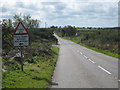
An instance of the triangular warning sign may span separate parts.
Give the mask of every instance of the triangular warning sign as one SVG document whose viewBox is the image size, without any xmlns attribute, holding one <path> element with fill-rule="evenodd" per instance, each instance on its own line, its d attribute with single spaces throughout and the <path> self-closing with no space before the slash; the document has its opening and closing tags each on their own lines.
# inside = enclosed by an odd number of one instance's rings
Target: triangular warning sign
<svg viewBox="0 0 120 90">
<path fill-rule="evenodd" d="M 25 27 L 22 22 L 19 22 L 17 26 L 14 31 L 14 35 L 24 35 L 28 34 L 28 32 L 26 28 Z"/>
</svg>

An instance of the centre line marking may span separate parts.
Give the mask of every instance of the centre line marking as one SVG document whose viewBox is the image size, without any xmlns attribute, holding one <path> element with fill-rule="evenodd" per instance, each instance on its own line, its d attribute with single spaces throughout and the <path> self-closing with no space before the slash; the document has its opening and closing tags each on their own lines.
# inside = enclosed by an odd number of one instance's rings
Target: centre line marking
<svg viewBox="0 0 120 90">
<path fill-rule="evenodd" d="M 88 57 L 84 55 L 85 59 L 86 58 Z"/>
<path fill-rule="evenodd" d="M 111 73 L 102 67 L 101 66 L 97 66 L 104 71 L 109 74 L 113 74 Z"/>
<path fill-rule="evenodd" d="M 96 63 L 90 59 L 88 60 L 91 61 L 92 63 Z"/>
</svg>

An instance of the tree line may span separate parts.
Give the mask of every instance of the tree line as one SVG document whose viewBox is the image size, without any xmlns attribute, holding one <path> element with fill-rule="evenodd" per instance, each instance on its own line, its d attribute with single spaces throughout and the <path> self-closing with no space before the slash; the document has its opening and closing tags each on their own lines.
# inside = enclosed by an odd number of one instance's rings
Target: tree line
<svg viewBox="0 0 120 90">
<path fill-rule="evenodd" d="M 58 28 L 54 28 L 56 33 L 57 34 L 62 37 L 65 37 L 69 39 L 74 40 L 78 43 L 81 43 L 85 45 L 97 48 L 103 50 L 107 50 L 113 53 L 118 53 L 119 50 L 117 49 L 119 49 L 118 46 L 120 43 L 120 39 L 119 34 L 120 34 L 119 30 L 119 26 L 118 28 L 113 28 L 109 29 L 111 28 L 94 29 L 91 28 L 91 30 L 89 30 L 85 28 L 81 28 L 81 30 L 76 30 L 79 29 L 71 26 L 66 26 L 68 27 Z"/>
</svg>

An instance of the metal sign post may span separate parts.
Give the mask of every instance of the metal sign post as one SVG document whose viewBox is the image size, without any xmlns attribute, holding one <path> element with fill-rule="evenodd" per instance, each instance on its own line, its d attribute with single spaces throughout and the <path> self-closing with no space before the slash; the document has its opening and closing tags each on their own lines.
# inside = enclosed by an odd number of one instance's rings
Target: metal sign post
<svg viewBox="0 0 120 90">
<path fill-rule="evenodd" d="M 14 31 L 14 40 L 13 38 L 14 42 L 14 46 L 19 46 L 20 48 L 20 54 L 21 54 L 20 58 L 21 58 L 20 62 L 21 66 L 21 70 L 24 71 L 23 64 L 24 66 L 23 59 L 23 51 L 22 47 L 24 46 L 28 46 L 29 44 L 29 37 L 27 29 L 25 27 L 22 22 L 19 22 L 17 26 Z"/>
<path fill-rule="evenodd" d="M 23 67 L 24 63 L 23 65 L 23 55 L 22 46 L 20 47 L 21 55 L 21 70 L 23 71 L 24 70 Z"/>
</svg>

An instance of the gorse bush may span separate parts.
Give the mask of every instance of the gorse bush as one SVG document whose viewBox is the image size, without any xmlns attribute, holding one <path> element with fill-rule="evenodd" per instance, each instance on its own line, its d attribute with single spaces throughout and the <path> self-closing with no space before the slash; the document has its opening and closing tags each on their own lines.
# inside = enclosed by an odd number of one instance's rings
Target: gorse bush
<svg viewBox="0 0 120 90">
<path fill-rule="evenodd" d="M 63 36 L 68 36 L 69 38 L 69 36 L 73 37 L 76 36 L 77 29 L 75 27 L 69 26 L 64 26 L 66 27 L 54 29 L 56 33 L 60 36 L 65 37 Z"/>
<path fill-rule="evenodd" d="M 71 28 L 71 30 L 70 32 L 70 30 L 69 28 L 66 28 L 64 31 L 64 28 L 56 28 L 58 29 L 54 29 L 57 35 L 58 34 L 59 36 L 66 37 L 69 39 L 74 40 L 78 43 L 81 43 L 85 45 L 93 47 L 104 50 L 107 50 L 113 53 L 116 53 L 117 55 L 118 51 L 118 46 L 120 43 L 120 38 L 119 36 L 120 32 L 118 32 L 118 29 L 92 29 L 94 30 L 90 29 L 91 30 L 86 29 L 82 28 L 84 29 L 79 30 Z M 71 31 L 75 32 L 73 34 Z M 69 34 L 70 33 L 72 34 Z"/>
<path fill-rule="evenodd" d="M 56 44 L 57 44 L 57 40 L 53 35 L 53 30 L 52 30 L 48 28 L 38 28 L 39 26 L 39 20 L 36 20 L 32 19 L 30 15 L 25 16 L 23 17 L 16 15 L 14 17 L 14 21 L 13 21 L 10 19 L 4 19 L 2 23 L 3 41 L 3 49 L 2 68 L 3 74 L 2 72 L 3 77 L 2 82 L 2 87 L 5 88 L 49 88 L 51 84 L 52 79 L 53 71 L 54 70 L 58 55 L 58 51 L 59 51 L 58 47 L 53 47 L 55 43 Z M 20 47 L 14 47 L 13 44 L 13 31 L 16 26 L 18 22 L 22 22 L 26 27 L 28 29 L 29 35 L 29 46 L 25 47 L 22 47 L 23 54 L 23 58 L 20 57 Z M 21 71 L 21 65 L 23 65 L 23 69 L 25 69 Z"/>
<path fill-rule="evenodd" d="M 114 53 L 118 53 L 118 43 L 120 40 L 120 39 L 118 35 L 118 30 L 102 30 L 96 31 L 98 30 L 94 31 L 96 30 L 92 31 L 79 31 L 80 35 L 76 37 L 79 37 L 80 39 L 79 38 L 78 42 L 83 43 L 86 45 L 98 48 L 98 49 L 109 50 L 109 51 Z"/>
<path fill-rule="evenodd" d="M 25 57 L 23 58 L 32 58 L 36 56 L 52 56 L 53 52 L 51 49 L 52 45 L 52 44 L 56 44 L 57 43 L 57 39 L 53 36 L 53 30 L 45 28 L 38 28 L 39 23 L 38 21 L 40 20 L 35 20 L 30 17 L 30 15 L 24 16 L 23 17 L 18 15 L 15 15 L 14 17 L 14 21 L 13 21 L 10 19 L 3 19 L 2 24 L 3 40 L 3 56 L 7 57 L 11 57 L 9 58 L 3 58 L 3 65 L 4 67 L 2 67 L 8 71 L 15 70 L 15 68 L 18 69 L 20 69 L 16 67 L 18 66 L 19 67 L 20 62 L 21 64 L 20 60 L 14 59 L 16 60 L 11 60 L 11 58 L 15 56 L 18 53 L 20 53 L 20 48 L 18 47 L 14 47 L 13 42 L 13 31 L 16 26 L 17 25 L 19 21 L 24 23 L 23 24 L 26 26 L 27 30 L 28 28 L 29 36 L 29 46 L 25 47 L 23 47 L 23 53 Z M 28 62 L 33 63 L 31 62 L 35 63 L 35 60 L 30 59 Z M 5 66 L 7 68 L 4 68 Z M 30 27 L 27 27 L 28 26 Z"/>
<path fill-rule="evenodd" d="M 53 30 L 44 28 L 37 28 L 29 30 L 30 40 L 30 42 L 40 42 L 46 44 L 54 44 L 52 43 L 56 44 L 57 43 L 57 39 L 53 36 Z"/>
<path fill-rule="evenodd" d="M 3 57 L 3 59 L 2 57 L 3 61 L 2 65 L 3 63 L 2 67 L 3 65 L 2 69 L 3 68 L 8 71 L 5 72 L 13 71 L 21 68 L 20 67 L 19 61 L 11 60 L 11 59 L 7 57 Z"/>
</svg>

